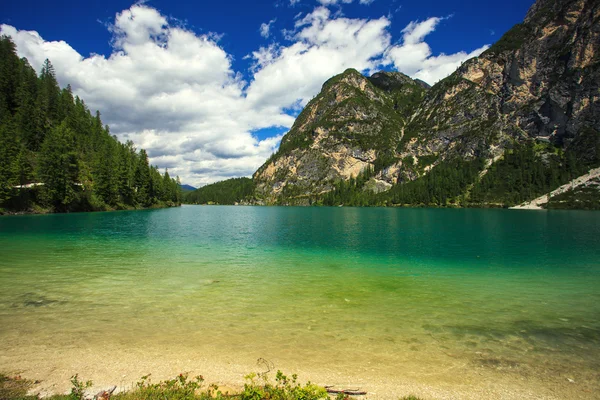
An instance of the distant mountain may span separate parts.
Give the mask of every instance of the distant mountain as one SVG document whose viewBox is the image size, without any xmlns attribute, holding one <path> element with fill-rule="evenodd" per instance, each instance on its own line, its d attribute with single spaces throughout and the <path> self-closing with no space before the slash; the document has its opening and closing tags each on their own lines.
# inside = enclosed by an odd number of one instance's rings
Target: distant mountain
<svg viewBox="0 0 600 400">
<path fill-rule="evenodd" d="M 186 192 L 197 190 L 198 189 L 190 185 L 185 184 L 181 184 L 180 186 L 183 191 Z"/>
<path fill-rule="evenodd" d="M 281 142 L 280 149 L 254 173 L 255 202 L 261 204 L 328 204 L 381 205 L 400 204 L 500 206 L 514 205 L 543 195 L 600 164 L 600 22 L 600 0 L 539 0 L 530 9 L 523 23 L 516 25 L 481 56 L 467 61 L 453 74 L 432 87 L 398 72 L 382 72 L 366 77 L 351 69 L 326 81 L 320 94 L 310 101 Z"/>
<path fill-rule="evenodd" d="M 209 204 L 232 205 L 241 202 L 250 203 L 255 188 L 252 179 L 246 178 L 234 178 L 204 186 L 196 190 L 184 193 L 184 203 L 191 204 Z"/>
</svg>

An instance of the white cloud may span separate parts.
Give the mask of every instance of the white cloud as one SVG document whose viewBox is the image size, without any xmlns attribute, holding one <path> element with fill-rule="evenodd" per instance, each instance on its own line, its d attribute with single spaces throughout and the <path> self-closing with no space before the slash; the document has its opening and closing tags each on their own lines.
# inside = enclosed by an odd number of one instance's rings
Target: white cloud
<svg viewBox="0 0 600 400">
<path fill-rule="evenodd" d="M 318 0 L 319 3 L 325 6 L 327 6 L 345 3 L 346 4 L 352 3 L 353 0 Z"/>
<path fill-rule="evenodd" d="M 387 63 L 391 64 L 398 70 L 414 78 L 418 78 L 427 82 L 433 84 L 444 78 L 454 72 L 462 63 L 468 59 L 479 55 L 490 46 L 486 45 L 469 53 L 463 51 L 447 55 L 443 53 L 437 56 L 432 56 L 432 51 L 429 45 L 424 41 L 425 37 L 435 31 L 436 27 L 444 18 L 433 17 L 423 21 L 414 21 L 408 24 L 402 31 L 403 34 L 402 43 L 389 47 L 386 51 L 386 59 Z"/>
<path fill-rule="evenodd" d="M 439 56 L 429 57 L 423 61 L 423 66 L 415 73 L 411 76 L 422 80 L 431 84 L 434 84 L 451 74 L 465 61 L 471 58 L 478 56 L 490 47 L 488 44 L 469 53 L 463 51 L 448 55 L 444 54 L 440 54 Z"/>
<path fill-rule="evenodd" d="M 267 23 L 262 23 L 260 27 L 260 35 L 265 38 L 269 38 L 270 34 L 270 30 L 272 25 L 276 22 L 276 19 L 272 19 Z"/>
<path fill-rule="evenodd" d="M 116 15 L 114 23 L 109 28 L 113 35 L 113 50 L 109 57 L 93 54 L 85 58 L 64 41 L 45 41 L 37 32 L 20 30 L 8 25 L 0 25 L 1 33 L 10 35 L 16 43 L 19 55 L 26 57 L 38 72 L 47 57 L 55 66 L 61 86 L 71 84 L 75 93 L 84 99 L 92 110 L 100 109 L 104 121 L 121 140 L 133 140 L 136 146 L 147 149 L 152 163 L 162 168 L 168 167 L 171 175 L 180 175 L 184 183 L 199 185 L 234 176 L 250 176 L 278 146 L 281 134 L 260 141 L 251 133 L 259 129 L 275 127 L 289 128 L 295 119 L 283 111 L 287 109 L 298 110 L 318 93 L 324 81 L 350 67 L 371 73 L 387 63 L 404 72 L 432 83 L 450 73 L 465 59 L 483 50 L 434 56 L 424 39 L 434 31 L 441 18 L 432 18 L 423 22 L 412 22 L 403 31 L 402 44 L 391 44 L 390 19 L 350 19 L 334 14 L 325 6 L 317 7 L 309 14 L 295 18 L 293 28 L 286 31 L 287 45 L 275 43 L 259 48 L 248 56 L 254 62 L 247 79 L 232 68 L 232 57 L 219 44 L 219 37 L 215 34 L 197 34 L 169 20 L 152 7 L 138 3 Z M 274 20 L 260 27 L 264 37 L 270 34 Z"/>
<path fill-rule="evenodd" d="M 390 21 L 384 17 L 374 20 L 338 18 L 332 20 L 330 12 L 326 7 L 318 7 L 311 13 L 296 21 L 296 30 L 289 36 L 293 41 L 292 45 L 264 47 L 253 53 L 256 64 L 254 79 L 247 92 L 247 99 L 257 107 L 276 107 L 283 104 L 288 105 L 297 104 L 304 106 L 319 90 L 326 79 L 351 67 L 360 70 L 374 70 L 380 63 L 381 56 L 390 43 L 390 36 L 387 31 Z"/>
<path fill-rule="evenodd" d="M 252 109 L 244 94 L 246 82 L 231 69 L 231 57 L 218 44 L 213 34 L 199 35 L 180 27 L 170 25 L 167 19 L 156 10 L 145 5 L 137 4 L 117 15 L 111 28 L 114 49 L 109 58 L 97 54 L 85 58 L 65 42 L 44 41 L 37 32 L 19 31 L 12 26 L 1 25 L 2 34 L 10 35 L 16 43 L 19 55 L 27 57 L 34 68 L 39 71 L 44 60 L 48 57 L 54 65 L 61 85 L 71 84 L 75 93 L 84 99 L 92 110 L 100 109 L 104 122 L 111 126 L 111 132 L 123 140 L 132 139 L 138 147 L 147 149 L 153 163 L 161 168 L 169 167 L 171 175 L 179 174 L 183 181 L 196 185 L 205 184 L 230 175 L 249 176 L 277 147 L 280 136 L 260 141 L 251 134 L 252 130 L 274 126 L 290 126 L 294 119 L 277 107 L 264 107 L 259 110 Z M 194 173 L 206 168 L 207 163 L 211 166 L 210 173 Z"/>
<path fill-rule="evenodd" d="M 343 4 L 349 4 L 353 2 L 353 0 L 316 0 L 322 5 L 327 6 Z M 368 5 L 374 2 L 376 0 L 359 0 L 359 3 L 363 5 Z M 296 2 L 300 0 L 294 0 Z"/>
</svg>

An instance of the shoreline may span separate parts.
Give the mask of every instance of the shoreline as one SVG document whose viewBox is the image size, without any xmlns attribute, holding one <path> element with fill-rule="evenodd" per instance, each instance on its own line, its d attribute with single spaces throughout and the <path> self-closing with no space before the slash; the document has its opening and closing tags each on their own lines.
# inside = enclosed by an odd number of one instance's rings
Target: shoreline
<svg viewBox="0 0 600 400">
<path fill-rule="evenodd" d="M 404 212 L 350 212 L 354 219 L 320 219 L 318 214 L 344 216 L 345 212 L 288 212 L 283 209 L 183 209 L 97 217 L 36 219 L 2 223 L 6 246 L 1 265 L 0 330 L 0 371 L 42 381 L 37 389 L 49 394 L 69 391 L 71 375 L 93 381 L 96 392 L 114 386 L 129 388 L 150 372 L 154 383 L 185 373 L 205 376 L 206 382 L 239 388 L 248 373 L 264 371 L 256 359 L 267 359 L 279 370 L 322 385 L 338 385 L 366 390 L 369 398 L 394 399 L 412 394 L 424 399 L 463 399 L 592 398 L 600 389 L 597 378 L 599 325 L 597 319 L 598 303 L 594 301 L 600 279 L 593 247 L 598 215 L 578 214 L 553 215 L 538 236 L 522 228 L 538 217 L 497 211 L 492 219 L 477 217 L 486 212 L 418 212 L 415 220 L 387 218 Z M 478 228 L 493 229 L 499 240 L 477 241 L 490 232 Z M 495 251 L 514 248 L 521 243 L 528 243 L 515 253 L 505 252 L 500 259 Z M 441 226 L 458 226 L 463 230 L 434 229 Z M 356 228 L 362 222 L 371 228 L 365 232 Z M 437 242 L 457 245 L 439 249 Z M 337 231 L 338 221 L 350 224 Z M 464 253 L 464 242 L 474 247 Z M 281 225 L 263 223 L 275 220 Z"/>
<path fill-rule="evenodd" d="M 464 365 L 450 366 L 446 371 L 437 371 L 425 368 L 413 372 L 411 377 L 390 366 L 366 365 L 361 370 L 345 371 L 316 366 L 298 365 L 283 361 L 274 363 L 268 376 L 273 383 L 277 369 L 288 375 L 297 374 L 300 383 L 311 382 L 321 387 L 330 386 L 368 392 L 364 398 L 390 400 L 412 395 L 424 400 L 467 399 L 478 399 L 489 398 L 510 400 L 533 399 L 595 399 L 595 389 L 569 376 L 548 380 L 544 377 L 536 377 L 514 373 L 507 367 L 494 370 L 490 368 Z M 7 357 L 6 352 L 0 358 L 0 372 L 39 382 L 30 392 L 41 397 L 68 393 L 71 387 L 70 378 L 77 373 L 81 381 L 91 380 L 93 384 L 87 393 L 92 394 L 117 386 L 116 392 L 129 391 L 136 388 L 136 384 L 144 376 L 149 375 L 152 383 L 172 379 L 182 373 L 191 376 L 203 375 L 207 386 L 214 383 L 224 391 L 235 392 L 243 388 L 245 382 L 244 377 L 251 373 L 264 373 L 268 369 L 263 365 L 234 355 L 198 357 L 191 353 L 186 360 L 184 351 L 168 355 L 157 350 L 144 352 L 139 349 L 129 349 L 129 354 L 108 349 L 100 354 L 94 349 L 69 349 L 65 358 L 59 350 L 52 362 L 45 357 L 46 366 L 35 360 L 26 360 L 19 356 Z"/>
<path fill-rule="evenodd" d="M 137 211 L 157 209 L 162 209 L 180 207 L 184 204 L 182 203 L 180 204 L 159 204 L 153 205 L 149 207 L 136 207 L 118 208 L 102 210 L 83 210 L 63 212 L 56 212 L 49 209 L 42 209 L 44 208 L 16 211 L 4 210 L 0 209 L 0 216 L 13 216 L 36 215 L 50 215 L 71 214 L 94 213 L 108 212 L 131 211 Z"/>
</svg>

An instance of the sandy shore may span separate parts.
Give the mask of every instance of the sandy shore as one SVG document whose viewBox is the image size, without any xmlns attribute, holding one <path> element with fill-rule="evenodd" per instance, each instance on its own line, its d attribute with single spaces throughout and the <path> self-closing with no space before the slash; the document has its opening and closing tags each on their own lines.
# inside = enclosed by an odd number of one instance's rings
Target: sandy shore
<svg viewBox="0 0 600 400">
<path fill-rule="evenodd" d="M 91 393 L 117 385 L 119 390 L 127 390 L 133 387 L 141 376 L 149 374 L 154 382 L 172 377 L 183 372 L 188 372 L 192 375 L 203 375 L 207 383 L 217 383 L 220 387 L 238 389 L 244 384 L 244 376 L 251 372 L 263 372 L 266 368 L 245 355 L 237 355 L 233 352 L 226 355 L 201 356 L 192 349 L 186 350 L 177 345 L 171 350 L 144 348 L 116 349 L 107 347 L 56 349 L 49 346 L 12 349 L 2 348 L 0 354 L 0 371 L 21 375 L 26 378 L 42 381 L 33 389 L 36 394 L 46 395 L 69 392 L 70 387 L 69 378 L 77 372 L 82 380 L 92 380 L 94 384 Z M 510 367 L 489 368 L 467 365 L 461 360 L 451 360 L 441 368 L 412 368 L 410 372 L 401 365 L 396 368 L 383 368 L 378 365 L 365 364 L 353 370 L 338 370 L 333 366 L 310 365 L 310 359 L 300 365 L 277 359 L 271 359 L 275 369 L 280 369 L 287 373 L 297 373 L 301 381 L 309 380 L 320 385 L 335 385 L 339 387 L 366 390 L 368 399 L 394 399 L 411 394 L 428 399 L 597 399 L 597 385 L 591 385 L 568 376 L 563 376 L 553 380 L 547 380 L 534 376 L 515 374 Z"/>
</svg>

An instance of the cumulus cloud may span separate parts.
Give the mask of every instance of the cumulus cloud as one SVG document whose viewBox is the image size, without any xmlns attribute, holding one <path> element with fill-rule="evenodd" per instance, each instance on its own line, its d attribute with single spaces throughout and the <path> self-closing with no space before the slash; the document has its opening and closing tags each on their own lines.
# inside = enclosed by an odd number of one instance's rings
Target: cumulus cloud
<svg viewBox="0 0 600 400">
<path fill-rule="evenodd" d="M 219 45 L 216 36 L 211 34 L 199 35 L 178 26 L 173 26 L 155 9 L 139 3 L 117 15 L 110 29 L 113 34 L 113 52 L 109 57 L 94 55 L 85 58 L 64 41 L 45 41 L 37 32 L 19 31 L 12 26 L 1 25 L 2 34 L 10 35 L 16 43 L 19 55 L 26 57 L 38 72 L 47 57 L 54 63 L 60 85 L 71 84 L 75 93 L 85 100 L 92 110 L 101 109 L 104 122 L 111 126 L 111 132 L 123 140 L 131 139 L 138 147 L 147 149 L 153 163 L 162 168 L 169 167 L 171 175 L 179 174 L 183 181 L 196 185 L 206 184 L 230 175 L 248 176 L 277 148 L 280 136 L 259 140 L 251 134 L 252 130 L 273 126 L 290 126 L 294 119 L 276 107 L 265 107 L 255 111 L 245 98 L 244 89 L 247 83 L 231 67 L 231 57 Z M 211 171 L 225 171 L 222 173 L 193 173 L 210 163 Z"/>
<path fill-rule="evenodd" d="M 490 45 L 486 45 L 469 53 L 463 51 L 447 55 L 443 53 L 437 56 L 432 56 L 432 51 L 429 45 L 424 41 L 426 36 L 434 32 L 437 26 L 445 18 L 433 17 L 423 21 L 414 21 L 408 24 L 402 31 L 402 43 L 391 46 L 387 49 L 385 57 L 388 64 L 392 64 L 396 69 L 414 78 L 418 78 L 431 84 L 434 84 L 452 73 L 465 61 L 470 58 L 477 56 L 487 49 Z"/>
<path fill-rule="evenodd" d="M 152 163 L 180 176 L 185 183 L 201 185 L 235 176 L 249 176 L 277 149 L 282 135 L 258 139 L 252 132 L 266 128 L 279 127 L 278 133 L 290 127 L 295 119 L 286 112 L 297 113 L 320 89 L 324 81 L 350 67 L 370 73 L 388 63 L 410 75 L 432 83 L 450 73 L 465 59 L 484 50 L 434 56 L 425 39 L 436 27 L 442 18 L 411 22 L 402 32 L 402 42 L 392 45 L 390 18 L 369 19 L 347 18 L 333 13 L 325 6 L 316 7 L 311 13 L 299 15 L 285 35 L 288 42 L 284 45 L 274 42 L 249 54 L 253 64 L 246 76 L 232 68 L 232 56 L 219 45 L 219 35 L 193 32 L 165 17 L 152 7 L 138 3 L 116 15 L 111 31 L 113 52 L 108 56 L 94 54 L 84 57 L 64 41 L 45 41 L 37 32 L 20 30 L 8 25 L 0 25 L 1 33 L 13 37 L 19 55 L 27 58 L 38 72 L 47 57 L 55 65 L 60 85 L 70 84 L 76 94 L 83 98 L 92 110 L 101 110 L 104 121 L 121 140 L 133 140 L 137 147 L 147 149 Z M 273 20 L 261 26 L 260 32 L 267 38 L 272 34 Z"/>
<path fill-rule="evenodd" d="M 325 6 L 337 5 L 342 4 L 349 4 L 353 2 L 353 0 L 317 0 L 319 3 Z M 367 5 L 371 4 L 374 0 L 359 0 L 359 3 L 363 5 Z M 295 0 L 296 2 L 300 0 Z"/>
<path fill-rule="evenodd" d="M 254 79 L 247 91 L 247 100 L 257 108 L 268 107 L 277 107 L 284 104 L 288 107 L 292 105 L 304 106 L 320 89 L 323 83 L 330 77 L 351 67 L 360 70 L 373 71 L 381 62 L 381 56 L 390 43 L 391 37 L 387 31 L 390 21 L 384 17 L 374 20 L 339 18 L 331 18 L 331 12 L 325 7 L 318 7 L 311 13 L 295 22 L 295 31 L 289 36 L 293 43 L 288 46 L 276 46 L 264 47 L 251 54 L 255 61 L 255 70 Z"/>
<path fill-rule="evenodd" d="M 340 4 L 344 3 L 347 4 L 352 3 L 353 0 L 318 0 L 319 3 L 326 6 Z"/>
<path fill-rule="evenodd" d="M 271 20 L 267 23 L 262 23 L 260 27 L 260 35 L 265 38 L 269 38 L 270 34 L 270 30 L 272 25 L 276 22 L 276 19 L 272 19 L 274 20 Z"/>
</svg>

